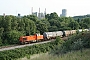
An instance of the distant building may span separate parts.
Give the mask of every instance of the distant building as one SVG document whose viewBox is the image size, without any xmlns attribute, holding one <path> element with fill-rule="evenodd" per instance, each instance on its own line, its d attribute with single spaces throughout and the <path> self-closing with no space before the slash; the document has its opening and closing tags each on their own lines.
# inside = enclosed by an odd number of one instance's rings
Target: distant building
<svg viewBox="0 0 90 60">
<path fill-rule="evenodd" d="M 38 16 L 38 13 L 36 12 L 31 13 L 36 16 Z"/>
<path fill-rule="evenodd" d="M 41 14 L 41 18 L 44 18 L 45 14 L 44 16 L 44 13 L 39 13 Z"/>
<path fill-rule="evenodd" d="M 33 6 L 31 10 L 32 15 L 34 15 L 38 17 L 40 19 L 41 19 L 45 18 L 46 12 L 46 7 L 44 13 L 40 12 L 40 8 L 39 7 L 39 12 L 33 12 Z"/>
<path fill-rule="evenodd" d="M 38 14 L 38 18 L 40 19 L 41 18 L 41 14 L 39 12 Z"/>
<path fill-rule="evenodd" d="M 38 13 L 38 18 L 41 19 L 45 18 L 45 14 L 43 13 Z"/>
<path fill-rule="evenodd" d="M 45 7 L 44 16 L 46 15 L 46 9 Z"/>
<path fill-rule="evenodd" d="M 62 14 L 59 16 L 64 17 L 68 16 L 67 15 L 67 10 L 66 9 L 62 9 Z"/>
</svg>

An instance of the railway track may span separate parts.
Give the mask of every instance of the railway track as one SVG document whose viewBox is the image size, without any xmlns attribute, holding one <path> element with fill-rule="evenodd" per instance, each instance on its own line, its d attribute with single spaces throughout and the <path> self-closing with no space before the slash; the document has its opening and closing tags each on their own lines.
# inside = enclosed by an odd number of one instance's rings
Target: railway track
<svg viewBox="0 0 90 60">
<path fill-rule="evenodd" d="M 49 43 L 47 42 L 55 41 L 55 39 L 50 40 L 46 41 L 35 43 L 22 45 L 13 45 L 0 47 L 0 51 L 9 50 L 16 49 L 17 48 L 21 48 L 26 46 L 30 46 L 38 44 Z M 69 38 L 67 37 L 65 37 L 60 39 L 65 40 Z"/>
<path fill-rule="evenodd" d="M 45 41 L 36 43 L 30 44 L 20 45 L 16 45 L 15 47 L 15 45 L 4 47 L 0 48 L 0 51 L 9 50 L 16 49 L 17 48 L 21 48 L 26 46 L 30 46 L 38 44 L 42 44 L 47 43 L 52 41 L 56 41 L 54 39 L 53 40 Z"/>
</svg>

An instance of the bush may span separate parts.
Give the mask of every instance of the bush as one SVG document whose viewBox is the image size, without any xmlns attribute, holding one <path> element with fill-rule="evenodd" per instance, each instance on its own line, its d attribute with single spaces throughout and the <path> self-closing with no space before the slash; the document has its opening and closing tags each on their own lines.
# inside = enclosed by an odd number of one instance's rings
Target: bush
<svg viewBox="0 0 90 60">
<path fill-rule="evenodd" d="M 2 40 L 0 36 L 0 46 L 2 46 Z"/>
<path fill-rule="evenodd" d="M 25 47 L 21 48 L 18 48 L 13 50 L 1 51 L 0 54 L 0 60 L 14 60 L 25 57 L 26 56 L 29 60 L 30 57 L 29 56 L 33 54 L 44 53 L 48 52 L 56 47 L 58 45 L 54 42 L 48 42 L 50 43 L 41 44 L 30 46 Z"/>
<path fill-rule="evenodd" d="M 82 50 L 84 48 L 90 48 L 90 32 L 82 32 L 84 33 L 80 32 L 82 33 L 75 34 L 69 37 L 68 40 L 67 40 L 62 44 L 60 45 L 62 46 L 56 46 L 56 49 L 52 50 L 55 51 L 53 53 L 57 55 L 62 54 L 69 52 L 73 50 Z M 55 40 L 57 41 L 59 40 Z M 56 43 L 57 43 L 58 42 L 56 42 Z"/>
</svg>

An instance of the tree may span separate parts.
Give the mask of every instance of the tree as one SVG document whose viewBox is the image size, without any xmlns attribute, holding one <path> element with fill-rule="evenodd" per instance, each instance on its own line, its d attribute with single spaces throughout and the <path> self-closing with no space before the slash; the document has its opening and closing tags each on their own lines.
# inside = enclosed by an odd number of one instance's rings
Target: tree
<svg viewBox="0 0 90 60">
<path fill-rule="evenodd" d="M 49 20 L 50 18 L 50 14 L 46 14 L 48 15 L 45 15 L 45 18 Z"/>
<path fill-rule="evenodd" d="M 38 24 L 37 25 L 37 30 L 39 30 L 42 35 L 43 33 L 48 31 L 48 28 L 46 24 L 44 23 L 40 23 Z"/>
<path fill-rule="evenodd" d="M 49 28 L 50 24 L 49 21 L 46 19 L 41 19 L 43 20 L 38 20 L 41 21 L 43 23 L 45 23 Z"/>
<path fill-rule="evenodd" d="M 24 36 L 22 35 L 24 34 L 18 31 L 13 30 L 11 31 L 6 33 L 6 39 L 9 44 L 18 44 L 19 42 L 19 40 L 20 36 Z"/>
<path fill-rule="evenodd" d="M 85 23 L 82 22 L 82 20 L 79 24 L 81 29 L 89 28 L 87 27 L 89 26 Z"/>
<path fill-rule="evenodd" d="M 17 29 L 18 27 L 18 20 L 20 20 L 20 19 L 14 16 L 12 16 L 11 27 L 12 30 L 19 30 Z"/>
<path fill-rule="evenodd" d="M 31 20 L 27 18 L 24 18 L 23 20 L 25 27 L 24 25 L 24 29 L 26 33 L 26 35 L 28 35 L 35 34 L 36 32 L 36 26 L 34 22 L 34 21 Z"/>
<path fill-rule="evenodd" d="M 28 16 L 24 16 L 23 18 L 27 18 L 34 21 L 35 22 L 39 19 L 34 15 L 26 15 Z"/>
<path fill-rule="evenodd" d="M 59 20 L 51 19 L 49 22 L 51 26 L 57 26 L 58 28 L 61 27 L 60 21 Z"/>
<path fill-rule="evenodd" d="M 0 47 L 2 44 L 2 37 L 4 29 L 5 28 L 0 28 Z"/>
<path fill-rule="evenodd" d="M 58 30 L 57 26 L 51 26 L 47 29 L 52 32 L 54 31 L 58 31 Z"/>
<path fill-rule="evenodd" d="M 52 12 L 54 13 L 48 14 L 44 17 L 49 20 L 54 19 L 58 20 L 58 14 L 56 12 Z"/>
<path fill-rule="evenodd" d="M 12 17 L 10 16 L 6 16 L 5 19 L 5 28 L 6 26 L 5 30 L 7 31 L 11 31 L 11 23 Z"/>
<path fill-rule="evenodd" d="M 24 31 L 25 27 L 25 24 L 24 19 L 19 19 L 18 22 L 18 28 L 17 26 L 18 31 Z"/>
<path fill-rule="evenodd" d="M 84 24 L 85 23 L 86 23 L 88 27 L 86 28 L 90 28 L 90 18 L 86 18 L 82 20 Z"/>
<path fill-rule="evenodd" d="M 80 28 L 90 28 L 90 18 L 84 18 L 78 23 L 80 24 Z"/>
<path fill-rule="evenodd" d="M 79 29 L 79 23 L 75 21 L 73 21 L 69 23 L 69 27 L 73 29 L 73 30 L 78 29 Z"/>
<path fill-rule="evenodd" d="M 58 21 L 58 14 L 55 12 L 54 12 L 50 14 L 50 19 L 57 19 Z"/>
</svg>

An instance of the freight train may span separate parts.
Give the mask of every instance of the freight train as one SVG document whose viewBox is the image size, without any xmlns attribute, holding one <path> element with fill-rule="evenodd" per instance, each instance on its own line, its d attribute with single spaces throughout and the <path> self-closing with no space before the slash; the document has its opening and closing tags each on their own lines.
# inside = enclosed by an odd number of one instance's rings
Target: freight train
<svg viewBox="0 0 90 60">
<path fill-rule="evenodd" d="M 89 31 L 89 29 L 85 29 L 81 30 L 83 29 L 80 29 L 76 30 L 71 30 L 61 31 L 49 32 L 44 32 L 43 35 L 37 34 L 29 36 L 21 36 L 19 40 L 21 44 L 29 43 L 34 42 L 41 41 L 48 40 L 56 38 L 56 36 L 64 37 L 67 36 L 75 34 L 76 32 Z"/>
</svg>

